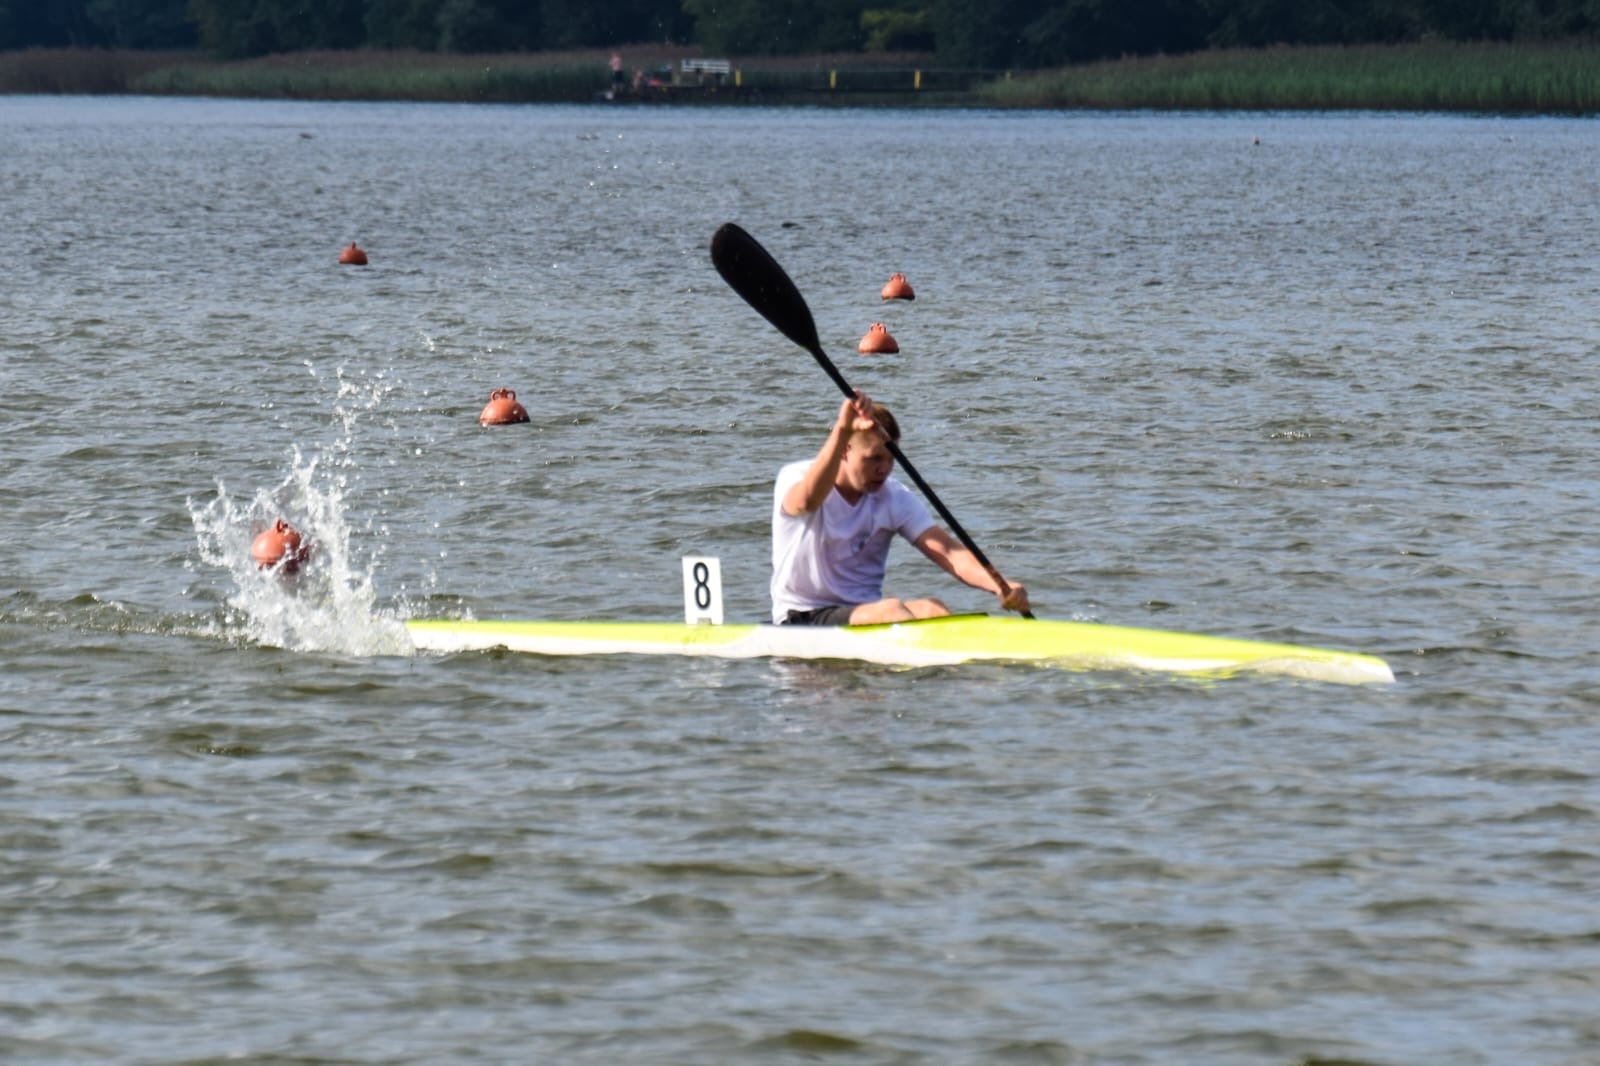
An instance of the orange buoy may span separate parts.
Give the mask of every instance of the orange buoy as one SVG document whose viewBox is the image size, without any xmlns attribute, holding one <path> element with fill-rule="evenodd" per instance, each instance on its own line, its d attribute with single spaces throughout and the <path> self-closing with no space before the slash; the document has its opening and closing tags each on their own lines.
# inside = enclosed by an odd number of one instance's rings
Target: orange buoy
<svg viewBox="0 0 1600 1066">
<path fill-rule="evenodd" d="M 480 424 L 484 426 L 525 423 L 530 421 L 527 411 L 516 399 L 516 394 L 513 390 L 501 388 L 493 391 L 488 403 L 480 414 Z"/>
<path fill-rule="evenodd" d="M 343 265 L 367 265 L 368 261 L 366 253 L 353 241 L 349 246 L 342 251 L 339 257 L 339 263 Z"/>
<path fill-rule="evenodd" d="M 260 533 L 254 540 L 251 547 L 251 555 L 261 569 L 266 569 L 281 565 L 284 573 L 294 573 L 301 564 L 309 561 L 311 553 L 310 545 L 304 541 L 300 532 L 279 517 L 272 527 Z"/>
<path fill-rule="evenodd" d="M 915 295 L 911 287 L 902 273 L 894 273 L 881 291 L 881 298 L 886 301 L 893 300 L 915 300 Z"/>
<path fill-rule="evenodd" d="M 894 337 L 889 334 L 882 322 L 873 323 L 858 345 L 858 352 L 862 354 L 892 354 L 899 352 L 899 347 Z"/>
</svg>

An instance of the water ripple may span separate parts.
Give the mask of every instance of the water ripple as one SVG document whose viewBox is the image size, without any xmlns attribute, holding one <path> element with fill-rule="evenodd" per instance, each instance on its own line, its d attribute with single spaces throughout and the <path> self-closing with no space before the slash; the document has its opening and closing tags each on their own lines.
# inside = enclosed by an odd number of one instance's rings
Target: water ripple
<svg viewBox="0 0 1600 1066">
<path fill-rule="evenodd" d="M 1583 196 L 1600 167 L 1589 121 L 1445 116 L 862 114 L 10 97 L 0 107 L 14 264 L 0 302 L 0 410 L 11 458 L 0 484 L 1 919 L 14 935 L 0 962 L 0 1059 L 73 1063 L 620 1061 L 1550 1063 L 1595 1060 L 1595 714 L 1600 668 L 1587 598 L 1600 564 L 1590 463 L 1600 338 L 1582 280 L 1600 270 Z M 1041 614 L 1359 648 L 1389 657 L 1400 681 L 1383 689 L 1126 673 L 413 654 L 400 625 L 406 617 L 676 618 L 679 555 L 718 554 L 733 619 L 764 617 L 771 475 L 818 446 L 839 396 L 816 366 L 728 291 L 707 261 L 706 239 L 729 218 L 753 231 L 794 275 L 841 370 L 900 414 L 906 452 L 1004 571 L 1027 582 Z M 284 514 L 313 536 L 321 568 L 297 583 L 258 570 L 247 551 L 256 527 Z M 475 416 L 494 388 L 515 388 L 533 422 L 485 430 Z M 855 339 L 881 319 L 902 343 L 897 357 L 857 357 Z M 916 304 L 883 305 L 877 290 L 897 270 L 918 288 Z M 352 238 L 374 257 L 363 271 L 333 261 Z M 896 586 L 940 578 L 897 555 Z M 962 609 L 988 609 L 985 596 L 947 589 Z"/>
</svg>

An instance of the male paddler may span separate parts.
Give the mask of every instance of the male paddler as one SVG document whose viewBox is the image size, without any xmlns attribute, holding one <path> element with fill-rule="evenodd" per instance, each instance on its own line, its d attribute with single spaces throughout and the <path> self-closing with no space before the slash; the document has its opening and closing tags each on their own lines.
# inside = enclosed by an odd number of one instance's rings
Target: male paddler
<svg viewBox="0 0 1600 1066">
<path fill-rule="evenodd" d="M 999 580 L 965 547 L 935 522 L 926 505 L 913 491 L 890 475 L 895 461 L 885 440 L 899 441 L 899 429 L 892 412 L 858 391 L 842 404 L 829 437 L 815 457 L 786 465 L 779 473 L 774 491 L 772 604 L 774 622 L 782 624 L 855 625 L 935 617 L 951 614 L 945 603 L 931 597 L 908 600 L 882 596 L 889 547 L 898 533 L 936 564 L 967 585 L 995 593 L 1005 609 L 1026 613 L 1030 608 L 1026 588 L 1012 582 L 1003 594 Z"/>
</svg>

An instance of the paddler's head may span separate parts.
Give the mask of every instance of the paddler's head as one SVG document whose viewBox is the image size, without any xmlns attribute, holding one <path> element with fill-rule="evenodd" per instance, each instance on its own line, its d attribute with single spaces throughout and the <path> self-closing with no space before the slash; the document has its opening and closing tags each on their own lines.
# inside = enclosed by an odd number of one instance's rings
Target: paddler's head
<svg viewBox="0 0 1600 1066">
<path fill-rule="evenodd" d="M 874 492 L 881 488 L 892 471 L 894 460 L 888 441 L 899 442 L 900 432 L 895 416 L 883 404 L 873 403 L 872 408 L 873 428 L 852 432 L 835 483 L 847 497 Z"/>
</svg>

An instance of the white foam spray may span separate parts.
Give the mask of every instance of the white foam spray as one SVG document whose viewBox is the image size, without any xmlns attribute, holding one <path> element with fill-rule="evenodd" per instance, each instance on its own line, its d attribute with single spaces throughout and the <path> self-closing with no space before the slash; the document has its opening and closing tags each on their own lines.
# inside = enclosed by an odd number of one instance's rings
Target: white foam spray
<svg viewBox="0 0 1600 1066">
<path fill-rule="evenodd" d="M 379 538 L 354 536 L 348 517 L 348 501 L 355 464 L 353 446 L 362 416 L 374 410 L 392 389 L 381 377 L 361 384 L 347 381 L 341 371 L 335 411 L 340 433 L 320 456 L 307 457 L 296 446 L 289 457 L 289 470 L 278 484 L 235 497 L 220 478 L 213 499 L 187 501 L 197 535 L 200 562 L 226 571 L 234 585 L 225 598 L 221 624 L 223 637 L 300 651 L 355 655 L 410 654 L 414 651 L 398 611 L 380 607 L 373 575 L 382 552 Z M 250 555 L 254 538 L 280 517 L 299 530 L 310 547 L 310 560 L 291 573 L 282 565 L 263 569 Z"/>
</svg>

